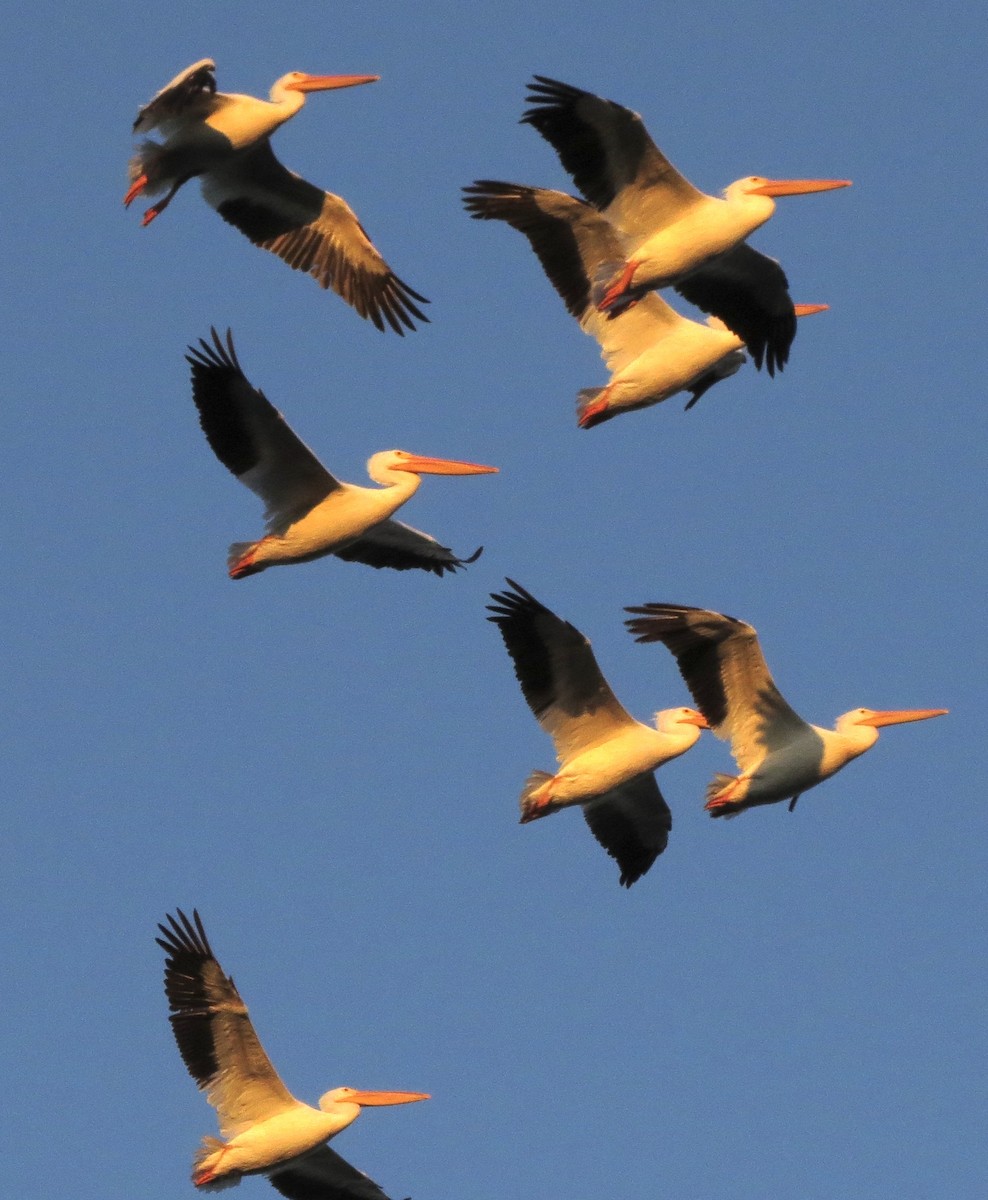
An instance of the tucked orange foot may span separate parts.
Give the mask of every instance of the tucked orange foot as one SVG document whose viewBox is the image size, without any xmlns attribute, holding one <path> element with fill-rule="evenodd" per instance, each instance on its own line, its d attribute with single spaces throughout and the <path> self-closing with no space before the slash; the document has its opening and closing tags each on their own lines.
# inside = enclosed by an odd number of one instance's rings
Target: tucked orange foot
<svg viewBox="0 0 988 1200">
<path fill-rule="evenodd" d="M 704 807 L 706 811 L 715 811 L 721 808 L 735 803 L 735 796 L 743 777 L 739 777 L 733 779 L 718 792 L 707 800 Z"/>
<path fill-rule="evenodd" d="M 549 796 L 541 799 L 531 799 L 527 800 L 519 822 L 523 824 L 536 820 L 554 811 L 558 807 Z"/>
<path fill-rule="evenodd" d="M 605 392 L 594 401 L 586 406 L 578 417 L 578 424 L 580 428 L 589 428 L 600 422 L 608 409 L 609 403 Z"/>
<path fill-rule="evenodd" d="M 166 201 L 153 206 L 146 211 L 142 219 L 142 227 L 146 227 L 163 211 L 166 206 Z"/>
<path fill-rule="evenodd" d="M 144 191 L 148 184 L 148 178 L 145 174 L 141 174 L 133 183 L 125 195 L 123 202 L 125 207 L 129 207 L 132 202 Z"/>
<path fill-rule="evenodd" d="M 627 291 L 638 264 L 633 260 L 628 260 L 620 274 L 607 290 L 598 305 L 599 311 L 607 311 L 614 306 Z"/>
</svg>

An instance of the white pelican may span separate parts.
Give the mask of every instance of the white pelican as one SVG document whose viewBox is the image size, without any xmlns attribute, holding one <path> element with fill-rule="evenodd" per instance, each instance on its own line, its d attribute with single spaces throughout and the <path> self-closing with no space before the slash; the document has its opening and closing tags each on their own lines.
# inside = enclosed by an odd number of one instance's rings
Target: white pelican
<svg viewBox="0 0 988 1200">
<path fill-rule="evenodd" d="M 788 800 L 791 812 L 801 793 L 825 780 L 875 744 L 880 726 L 923 720 L 947 713 L 946 709 L 881 711 L 859 708 L 838 717 L 833 731 L 807 724 L 788 704 L 772 680 L 753 626 L 711 610 L 664 604 L 649 604 L 625 610 L 638 615 L 626 623 L 638 642 L 662 642 L 676 658 L 681 673 L 695 701 L 716 735 L 731 742 L 731 750 L 742 772 L 737 777 L 717 773 L 707 790 L 706 809 L 715 817 L 733 815 L 753 806 Z"/>
<path fill-rule="evenodd" d="M 306 93 L 375 82 L 376 75 L 311 75 L 295 71 L 280 78 L 271 89 L 269 102 L 251 96 L 216 92 L 213 60 L 205 59 L 184 70 L 139 111 L 134 127 L 136 134 L 160 129 L 165 142 L 143 141 L 129 165 L 131 185 L 123 200 L 128 207 L 139 194 L 168 193 L 144 213 L 144 226 L 160 214 L 186 180 L 199 175 L 205 200 L 256 245 L 274 252 L 292 267 L 310 273 L 323 288 L 330 288 L 383 331 L 385 320 L 396 333 L 415 328 L 412 319 L 428 320 L 414 302 L 429 302 L 397 277 L 372 243 L 352 210 L 342 198 L 317 188 L 283 167 L 272 152 L 269 137 L 304 106 Z"/>
<path fill-rule="evenodd" d="M 654 292 L 648 292 L 621 313 L 602 313 L 592 299 L 592 282 L 602 266 L 612 262 L 621 249 L 620 237 L 607 219 L 594 207 L 562 192 L 482 179 L 465 188 L 464 205 L 475 219 L 502 220 L 527 236 L 549 279 L 583 330 L 597 340 L 612 376 L 606 388 L 581 389 L 577 401 L 578 424 L 586 429 L 627 411 L 654 405 L 683 390 L 691 393 L 687 410 L 716 382 L 735 373 L 745 361 L 744 341 L 712 317 L 705 326 L 678 314 Z M 794 310 L 800 315 L 823 311 L 827 305 L 800 305 Z"/>
<path fill-rule="evenodd" d="M 175 1039 L 187 1069 L 216 1111 L 223 1140 L 206 1135 L 194 1159 L 192 1180 L 196 1187 L 211 1192 L 238 1184 L 244 1175 L 266 1175 L 274 1187 L 290 1200 L 388 1200 L 381 1188 L 325 1144 L 359 1117 L 362 1106 L 398 1105 L 430 1098 L 427 1094 L 395 1091 L 360 1091 L 347 1087 L 333 1089 L 320 1097 L 318 1110 L 296 1099 L 286 1088 L 261 1045 L 239 992 L 214 956 L 197 910 L 191 920 L 179 909 L 176 916 L 167 915 L 168 926 L 158 925 L 163 936 L 154 940 L 166 951 L 165 987 Z"/>
<path fill-rule="evenodd" d="M 589 642 L 573 625 L 560 619 L 512 579 L 506 579 L 512 591 L 492 593 L 489 619 L 499 627 L 525 698 L 544 731 L 552 737 L 560 767 L 555 775 L 537 769 L 528 777 L 520 797 L 521 823 L 526 823 L 570 805 L 580 805 L 592 833 L 621 869 L 620 883 L 628 888 L 647 871 L 667 844 L 673 818 L 656 782 L 654 770 L 691 749 L 707 722 L 700 713 L 685 707 L 657 712 L 654 729 L 635 720 L 617 700 L 597 664 Z"/>
<path fill-rule="evenodd" d="M 192 391 L 204 434 L 217 457 L 234 475 L 266 503 L 267 534 L 258 541 L 232 543 L 227 563 L 231 578 L 240 578 L 276 565 L 308 561 L 330 554 L 376 567 L 419 568 L 441 575 L 476 560 L 481 550 L 462 560 L 428 535 L 389 518 L 418 490 L 421 473 L 461 475 L 497 472 L 496 467 L 414 455 L 398 449 L 375 453 L 367 463 L 368 475 L 381 489 L 361 487 L 335 479 L 296 435 L 262 393 L 250 384 L 239 365 L 229 330 L 225 346 L 214 328 L 212 346 L 203 339 L 186 357 L 192 368 Z"/>
<path fill-rule="evenodd" d="M 775 206 L 773 197 L 823 191 L 849 186 L 848 180 L 774 180 L 753 176 L 731 183 L 721 200 L 701 193 L 672 166 L 651 139 L 639 115 L 618 104 L 546 77 L 535 76 L 523 122 L 531 124 L 555 149 L 583 195 L 619 229 L 625 246 L 615 262 L 602 272 L 598 298 L 602 308 L 621 307 L 650 288 L 672 285 L 690 302 L 719 318 L 746 343 L 759 367 L 764 353 L 770 373 L 785 364 L 796 328 L 786 277 L 778 263 L 744 244 L 744 239 L 771 217 Z"/>
</svg>

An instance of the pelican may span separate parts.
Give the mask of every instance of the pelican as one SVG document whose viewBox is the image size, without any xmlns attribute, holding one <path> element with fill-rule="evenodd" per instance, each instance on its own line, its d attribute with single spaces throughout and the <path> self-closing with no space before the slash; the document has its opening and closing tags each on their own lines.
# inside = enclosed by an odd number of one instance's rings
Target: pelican
<svg viewBox="0 0 988 1200">
<path fill-rule="evenodd" d="M 573 625 L 559 618 L 509 577 L 510 592 L 491 593 L 490 620 L 499 627 L 524 696 L 541 727 L 553 740 L 560 768 L 555 775 L 537 769 L 530 774 L 520 795 L 521 823 L 530 822 L 570 805 L 580 805 L 592 833 L 620 868 L 620 884 L 627 888 L 647 872 L 667 844 L 673 818 L 656 782 L 654 770 L 691 749 L 708 723 L 700 713 L 688 708 L 669 709 L 655 714 L 655 729 L 636 721 L 620 704 L 600 670 L 588 641 Z"/>
<path fill-rule="evenodd" d="M 398 449 L 375 453 L 367 463 L 368 474 L 380 489 L 361 487 L 335 479 L 305 446 L 266 397 L 247 380 L 237 358 L 230 331 L 224 344 L 214 327 L 212 345 L 200 338 L 199 347 L 190 346 L 186 359 L 191 364 L 193 397 L 206 438 L 220 462 L 266 503 L 267 534 L 258 541 L 232 543 L 227 565 L 232 578 L 242 578 L 276 565 L 308 561 L 330 554 L 346 560 L 401 570 L 417 567 L 441 575 L 475 561 L 482 549 L 462 560 L 431 537 L 390 518 L 418 489 L 421 474 L 469 475 L 497 472 L 496 467 L 415 455 Z"/>
<path fill-rule="evenodd" d="M 745 361 L 744 342 L 715 317 L 704 325 L 679 315 L 654 292 L 647 292 L 621 314 L 602 313 L 591 299 L 593 278 L 621 251 L 618 232 L 595 207 L 562 192 L 482 179 L 464 188 L 464 205 L 475 219 L 503 220 L 528 238 L 547 276 L 582 329 L 597 340 L 612 377 L 606 387 L 580 390 L 577 403 L 578 425 L 587 429 L 624 412 L 657 404 L 681 391 L 689 392 L 688 410 L 714 384 L 738 371 Z M 798 316 L 825 310 L 827 305 L 796 306 Z"/>
<path fill-rule="evenodd" d="M 605 272 L 595 294 L 602 309 L 618 310 L 649 289 L 673 285 L 689 302 L 716 316 L 746 342 L 758 366 L 764 353 L 769 371 L 786 363 L 796 327 L 786 276 L 778 263 L 745 244 L 745 239 L 773 215 L 775 197 L 823 191 L 850 186 L 850 180 L 775 180 L 753 175 L 728 185 L 722 200 L 700 192 L 672 166 L 651 139 L 639 115 L 614 102 L 544 76 L 535 76 L 522 122 L 530 124 L 552 145 L 584 196 L 620 231 L 624 249 Z"/>
<path fill-rule="evenodd" d="M 777 688 L 765 662 L 754 627 L 735 618 L 705 609 L 665 604 L 647 604 L 625 610 L 637 615 L 626 622 L 638 642 L 662 642 L 676 658 L 680 671 L 696 703 L 716 735 L 731 742 L 731 750 L 742 772 L 736 776 L 717 773 L 707 789 L 706 809 L 713 817 L 732 816 L 750 807 L 788 800 L 791 812 L 801 794 L 831 776 L 876 744 L 879 727 L 927 719 L 948 713 L 946 709 L 878 711 L 859 707 L 838 718 L 832 731 L 808 724 L 791 708 Z"/>
<path fill-rule="evenodd" d="M 205 58 L 183 71 L 138 112 L 133 131 L 140 134 L 159 129 L 165 141 L 145 140 L 129 163 L 131 185 L 123 200 L 127 207 L 140 195 L 167 194 L 144 213 L 144 226 L 156 219 L 187 180 L 200 175 L 203 197 L 228 222 L 245 234 L 254 244 L 273 252 L 294 268 L 310 273 L 323 288 L 331 288 L 383 332 L 385 321 L 398 334 L 415 327 L 412 318 L 428 321 L 415 302 L 429 302 L 395 275 L 366 234 L 353 211 L 341 197 L 323 191 L 290 172 L 277 160 L 270 146 L 270 136 L 303 107 L 307 93 L 372 83 L 379 75 L 312 75 L 295 71 L 281 77 L 271 88 L 269 102 L 247 95 L 219 93 L 216 89 L 214 61 Z"/>
<path fill-rule="evenodd" d="M 318 1109 L 296 1099 L 284 1085 L 260 1043 L 240 994 L 213 954 L 197 910 L 190 920 L 180 909 L 158 926 L 163 936 L 154 940 L 166 951 L 165 986 L 174 1036 L 187 1069 L 216 1111 L 223 1140 L 206 1135 L 194 1158 L 192 1180 L 198 1189 L 215 1191 L 238 1184 L 244 1175 L 266 1175 L 276 1189 L 291 1200 L 388 1200 L 378 1186 L 325 1144 L 355 1120 L 364 1106 L 394 1105 L 429 1099 L 428 1094 L 396 1091 L 360 1091 L 347 1087 L 336 1088 L 321 1096 Z"/>
</svg>

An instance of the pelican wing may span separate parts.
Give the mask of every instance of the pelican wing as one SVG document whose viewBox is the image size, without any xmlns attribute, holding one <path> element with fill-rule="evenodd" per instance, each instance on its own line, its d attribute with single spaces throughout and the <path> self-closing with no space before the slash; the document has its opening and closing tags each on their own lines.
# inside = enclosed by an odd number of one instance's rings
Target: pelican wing
<svg viewBox="0 0 988 1200">
<path fill-rule="evenodd" d="M 198 347 L 190 347 L 186 357 L 192 368 L 192 388 L 203 431 L 217 458 L 241 481 L 264 501 L 269 530 L 291 523 L 341 486 L 290 428 L 278 410 L 247 380 L 237 358 L 229 330 L 225 345 L 215 329 L 211 329 L 213 344 L 201 339 Z"/>
<path fill-rule="evenodd" d="M 378 568 L 387 567 L 398 570 L 418 568 L 430 571 L 440 576 L 476 561 L 484 548 L 478 548 L 470 557 L 461 559 L 431 536 L 390 518 L 375 525 L 357 539 L 342 548 L 332 551 L 336 556 L 347 561 L 357 561 Z"/>
<path fill-rule="evenodd" d="M 359 313 L 383 331 L 385 320 L 398 335 L 415 328 L 412 318 L 429 321 L 415 304 L 429 302 L 395 275 L 371 241 L 348 204 L 338 196 L 325 192 L 285 168 L 276 158 L 266 138 L 251 148 L 230 158 L 202 176 L 202 191 L 207 202 L 258 246 L 270 250 L 295 269 L 310 273 L 323 288 L 331 288 Z"/>
<path fill-rule="evenodd" d="M 730 740 L 733 754 L 743 771 L 756 765 L 768 754 L 811 730 L 809 725 L 789 706 L 772 679 L 753 627 L 734 618 L 710 610 L 663 604 L 649 604 L 625 610 L 640 615 L 626 622 L 638 642 L 662 642 L 676 658 L 681 673 L 697 705 L 718 737 Z"/>
<path fill-rule="evenodd" d="M 679 173 L 653 142 L 639 115 L 621 105 L 547 77 L 535 75 L 528 98 L 530 104 L 521 121 L 532 125 L 554 148 L 582 194 L 597 208 L 605 211 L 622 231 L 632 235 L 649 234 L 679 218 L 685 209 L 702 200 L 704 195 Z"/>
<path fill-rule="evenodd" d="M 270 1183 L 283 1195 L 291 1200 L 388 1200 L 387 1196 L 375 1182 L 350 1164 L 325 1144 L 291 1164 L 289 1168 L 269 1174 Z"/>
<path fill-rule="evenodd" d="M 592 295 L 593 283 L 603 277 L 609 278 L 626 258 L 621 239 L 613 225 L 592 206 L 562 192 L 482 179 L 463 189 L 466 194 L 465 205 L 475 219 L 501 219 L 526 236 L 553 286 L 586 333 L 594 337 L 602 347 L 602 354 L 611 373 L 621 370 L 683 320 L 656 293 L 650 293 L 618 316 L 599 312 Z"/>
<path fill-rule="evenodd" d="M 742 242 L 727 252 L 709 261 L 675 286 L 676 291 L 703 311 L 715 315 L 747 345 L 757 368 L 761 368 L 764 360 L 770 377 L 785 366 L 796 332 L 797 320 L 785 273 L 778 262 Z"/>
<path fill-rule="evenodd" d="M 166 126 L 169 122 L 185 119 L 192 115 L 206 115 L 213 107 L 216 93 L 215 64 L 212 59 L 203 59 L 189 66 L 161 89 L 150 102 L 139 110 L 133 126 L 133 132 L 147 132 L 157 127 Z"/>
<path fill-rule="evenodd" d="M 666 848 L 672 825 L 671 812 L 661 793 L 653 772 L 646 772 L 582 805 L 583 814 L 590 829 L 599 843 L 616 862 L 621 871 L 620 884 L 628 888 L 648 871 L 656 859 Z"/>
<path fill-rule="evenodd" d="M 562 620 L 513 580 L 506 579 L 512 591 L 491 594 L 494 603 L 486 607 L 495 615 L 488 618 L 499 627 L 526 701 L 542 728 L 552 737 L 560 762 L 637 724 L 614 695 L 597 664 L 589 641 L 571 624 Z"/>
<path fill-rule="evenodd" d="M 222 1135 L 228 1138 L 298 1103 L 281 1081 L 259 1041 L 239 992 L 214 957 L 197 910 L 191 920 L 179 909 L 176 917 L 167 915 L 168 926 L 158 925 L 163 936 L 155 940 L 166 951 L 165 989 L 171 1011 L 170 1021 L 181 1056 L 194 1080 L 217 1111 Z"/>
</svg>

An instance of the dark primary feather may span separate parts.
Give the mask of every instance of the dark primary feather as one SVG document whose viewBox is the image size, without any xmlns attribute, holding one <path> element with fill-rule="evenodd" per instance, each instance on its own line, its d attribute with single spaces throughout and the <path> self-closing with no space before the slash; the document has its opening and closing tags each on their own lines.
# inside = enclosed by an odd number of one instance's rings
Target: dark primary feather
<svg viewBox="0 0 988 1200">
<path fill-rule="evenodd" d="M 234 419 L 229 402 L 229 389 L 236 380 L 247 382 L 236 355 L 231 332 L 228 328 L 225 345 L 215 328 L 211 328 L 213 345 L 200 338 L 199 348 L 190 346 L 186 359 L 192 368 L 193 398 L 199 414 L 200 424 L 211 448 L 219 460 L 236 476 L 241 476 L 258 464 L 259 453 L 247 424 Z"/>
<path fill-rule="evenodd" d="M 269 1175 L 270 1183 L 289 1200 L 389 1200 L 385 1193 L 373 1180 L 353 1166 L 327 1146 L 321 1146 L 311 1153 L 296 1161 L 288 1168 Z"/>
<path fill-rule="evenodd" d="M 222 975 L 222 971 L 215 959 L 197 910 L 193 910 L 192 921 L 178 908 L 177 918 L 167 913 L 168 926 L 158 925 L 163 936 L 154 939 L 167 955 L 165 966 L 165 990 L 171 1012 L 170 1019 L 177 1044 L 185 1065 L 200 1088 L 206 1088 L 219 1071 L 210 1018 L 210 1001 L 203 969 L 211 966 L 223 977 L 231 992 L 239 999 L 232 979 Z"/>
<path fill-rule="evenodd" d="M 419 532 L 391 519 L 380 523 L 364 535 L 340 549 L 333 551 L 335 556 L 347 561 L 355 561 L 377 568 L 389 568 L 398 570 L 423 569 L 442 577 L 446 572 L 453 572 L 476 561 L 484 549 L 482 545 L 468 558 L 459 558 L 447 547 L 443 546 L 427 535 L 419 534 L 422 541 L 417 546 L 411 538 L 405 541 L 389 537 L 388 525 L 415 534 Z"/>
<path fill-rule="evenodd" d="M 322 287 L 333 290 L 383 332 L 385 322 L 400 335 L 416 328 L 412 317 L 427 323 L 429 319 L 416 305 L 430 303 L 394 273 L 372 243 L 350 206 L 342 198 L 317 188 L 283 166 L 275 156 L 267 139 L 210 172 L 203 185 L 204 195 L 226 221 L 246 235 L 253 243 L 274 253 L 293 268 L 311 274 Z"/>
<path fill-rule="evenodd" d="M 588 639 L 570 623 L 561 619 L 516 582 L 508 577 L 507 582 L 514 591 L 490 594 L 494 603 L 486 606 L 493 615 L 487 619 L 498 625 L 514 666 L 515 673 L 526 700 L 538 720 L 549 708 L 558 704 L 570 717 L 593 710 L 604 695 L 613 700 L 608 686 L 599 671 Z"/>
<path fill-rule="evenodd" d="M 717 317 L 733 332 L 744 341 L 758 369 L 764 362 L 769 375 L 774 376 L 776 369 L 782 370 L 789 357 L 790 348 L 796 334 L 797 320 L 785 273 L 778 262 L 743 242 L 705 264 L 675 285 L 676 291 L 703 311 Z"/>
<path fill-rule="evenodd" d="M 667 604 L 648 604 L 625 608 L 628 612 L 641 615 L 625 622 L 636 641 L 646 643 L 658 641 L 665 645 L 675 657 L 681 674 L 699 709 L 713 728 L 722 725 L 727 718 L 728 702 L 721 677 L 719 647 L 721 643 L 752 628 L 734 617 L 711 613 L 717 620 L 701 621 L 706 610 Z"/>
<path fill-rule="evenodd" d="M 584 267 L 574 225 L 582 208 L 599 220 L 599 214 L 583 202 L 563 194 L 511 183 L 488 180 L 479 180 L 462 189 L 465 194 L 464 205 L 474 219 L 502 220 L 527 237 L 547 276 L 564 302 L 569 313 L 581 321 L 590 301 L 591 282 Z M 540 204 L 540 195 L 567 204 L 567 215 L 557 215 Z"/>
<path fill-rule="evenodd" d="M 647 872 L 667 846 L 672 824 L 672 814 L 658 787 L 654 773 L 639 776 L 597 800 L 593 800 L 581 806 L 587 824 L 597 841 L 617 863 L 620 869 L 620 884 L 628 888 Z"/>
<path fill-rule="evenodd" d="M 216 95 L 215 62 L 207 59 L 195 64 L 159 93 L 146 105 L 139 110 L 133 125 L 134 132 L 143 124 L 149 129 L 160 121 L 178 115 L 204 93 Z"/>
</svg>

